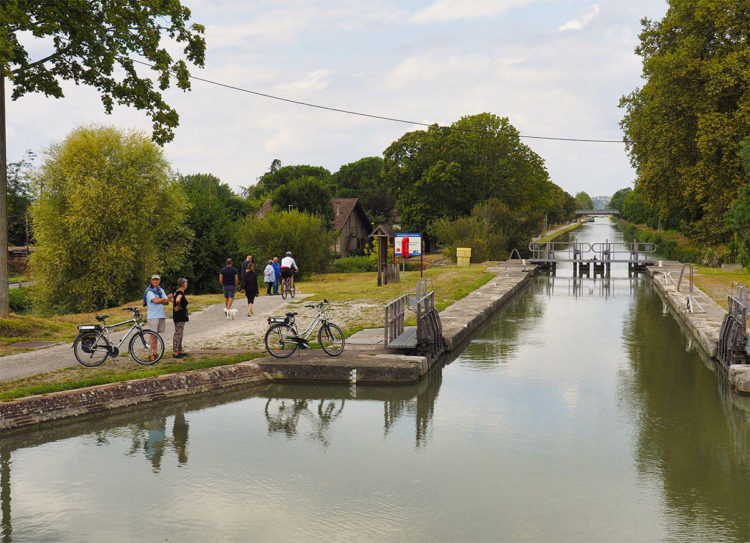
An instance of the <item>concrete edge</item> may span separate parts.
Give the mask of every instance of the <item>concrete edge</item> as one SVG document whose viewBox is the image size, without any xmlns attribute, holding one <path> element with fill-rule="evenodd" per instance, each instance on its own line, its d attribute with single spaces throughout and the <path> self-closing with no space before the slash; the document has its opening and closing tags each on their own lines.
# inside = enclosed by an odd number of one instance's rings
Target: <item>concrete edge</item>
<svg viewBox="0 0 750 543">
<path fill-rule="evenodd" d="M 94 386 L 85 388 L 27 397 L 12 401 L 0 403 L 0 431 L 14 429 L 59 420 L 175 398 L 243 385 L 267 381 L 268 377 L 256 363 L 249 361 L 236 364 L 146 378 Z"/>
</svg>

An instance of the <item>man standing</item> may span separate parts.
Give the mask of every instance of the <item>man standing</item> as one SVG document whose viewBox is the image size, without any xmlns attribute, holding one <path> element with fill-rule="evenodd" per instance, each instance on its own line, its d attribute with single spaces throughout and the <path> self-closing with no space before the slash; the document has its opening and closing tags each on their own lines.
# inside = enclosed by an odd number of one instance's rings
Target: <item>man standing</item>
<svg viewBox="0 0 750 543">
<path fill-rule="evenodd" d="M 253 259 L 252 255 L 248 254 L 245 261 L 242 263 L 240 271 L 240 283 L 244 282 L 244 280 L 245 274 L 249 266 L 253 261 Z"/>
<path fill-rule="evenodd" d="M 147 319 L 149 328 L 159 334 L 164 333 L 166 325 L 166 315 L 164 306 L 170 303 L 165 291 L 160 286 L 160 275 L 152 275 L 150 285 L 146 290 L 145 297 L 147 304 Z M 152 360 L 161 354 L 157 352 L 156 337 L 150 337 L 150 356 Z"/>
<path fill-rule="evenodd" d="M 274 257 L 272 266 L 273 266 L 275 273 L 275 279 L 273 285 L 273 294 L 278 296 L 278 291 L 280 279 L 280 266 L 279 262 L 278 257 Z"/>
<path fill-rule="evenodd" d="M 226 261 L 226 265 L 220 272 L 219 277 L 219 281 L 223 288 L 226 310 L 231 309 L 238 284 L 238 270 L 232 266 L 233 261 L 230 257 Z"/>
</svg>

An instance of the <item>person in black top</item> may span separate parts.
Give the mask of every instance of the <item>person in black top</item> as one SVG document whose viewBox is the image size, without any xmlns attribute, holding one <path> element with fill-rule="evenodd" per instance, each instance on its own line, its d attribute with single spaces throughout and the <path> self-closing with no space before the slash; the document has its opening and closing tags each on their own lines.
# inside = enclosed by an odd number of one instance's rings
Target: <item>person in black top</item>
<svg viewBox="0 0 750 543">
<path fill-rule="evenodd" d="M 248 254 L 246 260 L 242 262 L 240 269 L 240 282 L 241 284 L 244 280 L 245 274 L 250 264 L 253 264 L 253 259 L 252 255 Z"/>
<path fill-rule="evenodd" d="M 245 271 L 242 284 L 239 291 L 244 291 L 248 301 L 248 317 L 253 315 L 253 305 L 255 297 L 257 296 L 259 292 L 257 274 L 254 266 L 251 262 Z"/>
<path fill-rule="evenodd" d="M 226 265 L 220 272 L 219 277 L 219 281 L 223 288 L 225 300 L 225 306 L 227 310 L 231 309 L 234 299 L 236 290 L 238 286 L 238 270 L 232 266 L 233 261 L 230 257 L 226 261 Z"/>
<path fill-rule="evenodd" d="M 188 283 L 187 279 L 183 278 L 178 278 L 177 283 L 178 287 L 172 297 L 173 303 L 173 320 L 174 324 L 173 353 L 173 358 L 182 358 L 188 355 L 182 349 L 182 342 L 185 323 L 189 321 L 188 312 L 188 301 L 185 295 Z"/>
</svg>

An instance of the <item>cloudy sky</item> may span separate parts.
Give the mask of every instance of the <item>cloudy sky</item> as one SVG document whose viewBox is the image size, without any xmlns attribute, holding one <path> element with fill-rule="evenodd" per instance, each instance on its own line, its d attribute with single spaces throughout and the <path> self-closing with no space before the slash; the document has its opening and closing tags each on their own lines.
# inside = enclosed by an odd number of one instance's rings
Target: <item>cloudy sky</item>
<svg viewBox="0 0 750 543">
<path fill-rule="evenodd" d="M 635 55 L 641 18 L 662 19 L 667 7 L 665 0 L 452 0 L 354 0 L 347 2 L 312 0 L 182 0 L 193 12 L 193 20 L 206 26 L 207 54 L 206 68 L 192 70 L 199 77 L 255 91 L 309 103 L 418 122 L 449 124 L 463 116 L 487 112 L 506 117 L 525 136 L 621 140 L 619 98 L 642 84 L 640 58 Z M 353 116 L 286 103 L 195 81 L 191 92 L 169 90 L 166 100 L 178 110 L 181 121 L 174 140 L 164 148 L 178 173 L 212 173 L 235 188 L 250 186 L 277 157 L 284 164 L 320 164 L 333 172 L 343 165 L 367 156 L 380 155 L 390 143 L 419 126 Z M 137 110 L 118 107 L 111 116 L 105 115 L 96 90 L 68 84 L 62 100 L 32 94 L 8 104 L 8 160 L 17 161 L 27 149 L 39 152 L 83 123 L 104 123 L 150 131 L 149 117 Z M 572 194 L 582 190 L 593 196 L 607 195 L 632 184 L 634 175 L 622 144 L 522 140 L 545 159 L 552 180 Z M 41 53 L 45 44 L 29 44 Z"/>
</svg>

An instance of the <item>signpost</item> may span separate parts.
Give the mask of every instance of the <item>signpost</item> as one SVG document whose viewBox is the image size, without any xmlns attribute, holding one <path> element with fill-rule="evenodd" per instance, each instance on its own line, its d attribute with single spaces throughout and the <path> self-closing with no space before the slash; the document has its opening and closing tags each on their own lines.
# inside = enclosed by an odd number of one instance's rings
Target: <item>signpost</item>
<svg viewBox="0 0 750 543">
<path fill-rule="evenodd" d="M 396 238 L 394 246 L 394 257 L 400 255 L 403 259 L 404 265 L 403 269 L 405 274 L 405 260 L 410 257 L 420 256 L 420 277 L 423 277 L 423 238 L 422 233 L 399 233 L 395 235 Z"/>
</svg>

